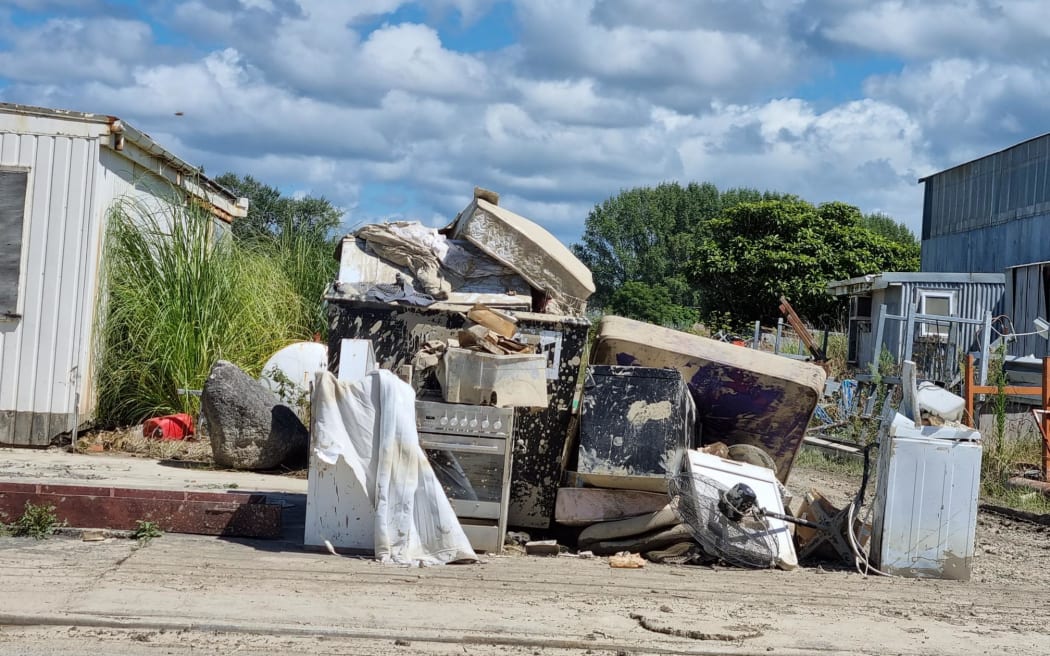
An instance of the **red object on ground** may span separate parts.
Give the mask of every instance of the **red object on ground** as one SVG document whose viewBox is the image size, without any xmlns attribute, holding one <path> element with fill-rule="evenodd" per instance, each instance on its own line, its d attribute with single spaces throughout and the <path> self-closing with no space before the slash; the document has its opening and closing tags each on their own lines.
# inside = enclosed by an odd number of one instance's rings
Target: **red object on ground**
<svg viewBox="0 0 1050 656">
<path fill-rule="evenodd" d="M 182 440 L 194 434 L 194 422 L 193 417 L 187 414 L 176 414 L 149 419 L 143 424 L 143 436 L 166 440 Z"/>
</svg>

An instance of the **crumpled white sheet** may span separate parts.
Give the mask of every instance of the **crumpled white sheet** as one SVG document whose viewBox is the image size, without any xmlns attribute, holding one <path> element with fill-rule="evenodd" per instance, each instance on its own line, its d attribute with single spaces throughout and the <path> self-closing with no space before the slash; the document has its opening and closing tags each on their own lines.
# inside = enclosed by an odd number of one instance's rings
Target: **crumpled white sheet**
<svg viewBox="0 0 1050 656">
<path fill-rule="evenodd" d="M 439 297 L 453 288 L 447 277 L 448 272 L 465 280 L 514 275 L 516 271 L 494 260 L 469 242 L 450 240 L 433 228 L 427 227 L 418 222 L 401 222 L 365 225 L 354 233 L 356 237 L 364 239 L 379 257 L 409 268 L 418 279 L 426 293 Z"/>
<path fill-rule="evenodd" d="M 311 406 L 315 451 L 319 459 L 333 466 L 342 457 L 371 499 L 375 512 L 375 556 L 379 561 L 406 565 L 427 566 L 459 561 L 476 561 L 477 557 L 464 533 L 447 497 L 419 444 L 415 421 L 415 394 L 412 388 L 387 370 L 375 370 L 356 383 L 339 381 L 329 372 L 319 372 L 316 376 Z"/>
</svg>

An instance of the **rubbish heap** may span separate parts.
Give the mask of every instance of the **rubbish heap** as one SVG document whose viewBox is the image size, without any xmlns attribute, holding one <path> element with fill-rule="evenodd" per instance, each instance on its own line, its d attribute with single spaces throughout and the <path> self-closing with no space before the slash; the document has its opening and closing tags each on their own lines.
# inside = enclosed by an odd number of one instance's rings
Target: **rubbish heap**
<svg viewBox="0 0 1050 656">
<path fill-rule="evenodd" d="M 439 230 L 408 222 L 365 226 L 343 239 L 336 254 L 341 268 L 327 296 L 330 319 L 328 369 L 315 383 L 306 544 L 325 548 L 393 553 L 380 538 L 401 531 L 462 535 L 475 551 L 500 552 L 506 542 L 523 544 L 527 553 L 559 554 L 572 542 L 580 555 L 610 555 L 614 566 L 639 567 L 647 560 L 670 563 L 726 562 L 747 567 L 797 567 L 794 533 L 804 536 L 808 554 L 820 547 L 848 558 L 872 532 L 852 515 L 857 503 L 836 510 L 815 492 L 792 501 L 783 488 L 825 387 L 826 372 L 816 365 L 619 317 L 604 316 L 589 347 L 590 322 L 582 315 L 594 286 L 589 270 L 554 237 L 534 223 L 499 206 L 498 194 L 475 188 L 474 200 L 446 227 Z M 377 513 L 376 458 L 390 441 L 420 451 L 417 492 L 401 494 L 447 515 L 446 503 L 460 525 L 399 523 Z M 368 410 L 376 425 L 359 429 L 379 436 L 386 414 L 396 418 L 397 433 L 374 444 L 349 433 L 344 458 L 330 449 L 334 400 L 317 398 L 318 389 L 361 399 L 377 386 L 375 369 L 387 370 L 383 385 L 398 387 L 396 407 L 373 400 Z M 407 560 L 421 563 L 471 560 L 468 547 L 436 540 Z M 432 475 L 446 498 L 437 501 L 419 495 L 433 493 Z"/>
</svg>

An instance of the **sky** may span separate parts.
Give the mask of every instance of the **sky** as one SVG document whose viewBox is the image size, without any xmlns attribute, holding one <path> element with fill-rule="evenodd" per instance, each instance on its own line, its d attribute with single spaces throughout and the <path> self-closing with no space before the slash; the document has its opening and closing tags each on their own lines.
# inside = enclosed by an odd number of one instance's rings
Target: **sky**
<svg viewBox="0 0 1050 656">
<path fill-rule="evenodd" d="M 346 228 L 382 220 L 416 220 L 442 226 L 471 200 L 474 185 L 499 191 L 503 207 L 532 218 L 567 243 L 578 240 L 590 209 L 623 189 L 675 180 L 793 193 L 812 202 L 839 200 L 901 220 L 919 234 L 923 193 L 918 178 L 1050 131 L 1050 0 L 688 0 L 517 0 L 1 0 L 0 5 L 0 101 L 117 115 L 209 174 L 247 173 L 290 194 L 323 195 L 344 211 Z"/>
</svg>

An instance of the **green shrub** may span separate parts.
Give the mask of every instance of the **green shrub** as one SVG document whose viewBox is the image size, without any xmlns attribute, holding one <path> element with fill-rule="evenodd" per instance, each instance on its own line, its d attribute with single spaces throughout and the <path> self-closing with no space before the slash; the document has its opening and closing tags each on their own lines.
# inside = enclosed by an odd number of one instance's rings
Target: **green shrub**
<svg viewBox="0 0 1050 656">
<path fill-rule="evenodd" d="M 99 352 L 97 373 L 98 419 L 104 425 L 128 425 L 159 414 L 197 411 L 197 400 L 178 389 L 201 389 L 212 364 L 219 359 L 229 360 L 255 375 L 271 354 L 289 342 L 309 336 L 302 301 L 272 250 L 217 235 L 214 218 L 199 204 L 171 202 L 153 206 L 131 199 L 120 199 L 109 211 L 104 277 L 106 295 L 100 307 Z"/>
<path fill-rule="evenodd" d="M 27 501 L 23 513 L 12 525 L 14 535 L 21 537 L 31 537 L 38 540 L 46 539 L 54 533 L 56 529 L 64 524 L 58 521 L 54 506 L 35 505 Z"/>
</svg>

